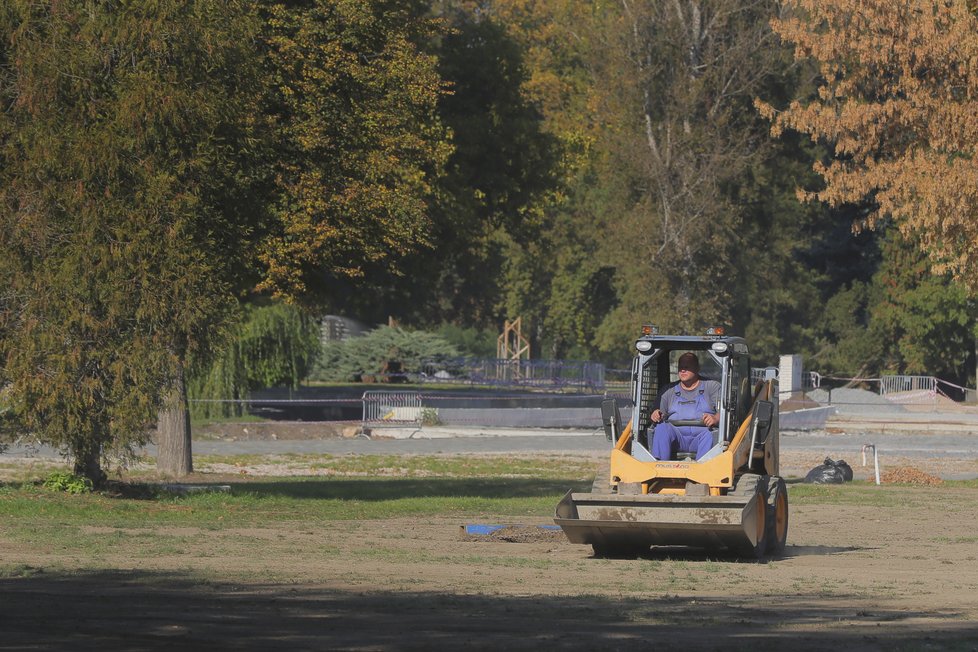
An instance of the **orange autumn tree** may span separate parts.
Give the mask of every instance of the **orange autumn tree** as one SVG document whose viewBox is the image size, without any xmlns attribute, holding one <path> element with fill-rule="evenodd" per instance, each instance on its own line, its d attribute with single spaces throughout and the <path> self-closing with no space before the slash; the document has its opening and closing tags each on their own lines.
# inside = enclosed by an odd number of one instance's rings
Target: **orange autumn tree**
<svg viewBox="0 0 978 652">
<path fill-rule="evenodd" d="M 829 162 L 817 162 L 815 168 L 825 181 L 824 190 L 800 193 L 807 199 L 824 201 L 833 206 L 869 200 L 872 209 L 863 225 L 871 228 L 890 218 L 906 237 L 918 240 L 929 254 L 935 274 L 950 273 L 968 283 L 972 291 L 978 290 L 978 155 L 978 23 L 972 2 L 965 0 L 789 0 L 785 15 L 771 24 L 784 41 L 794 44 L 796 60 L 814 60 L 819 67 L 817 97 L 809 101 L 794 101 L 783 112 L 758 100 L 760 112 L 772 120 L 774 136 L 792 128 L 830 146 L 834 154 Z"/>
</svg>

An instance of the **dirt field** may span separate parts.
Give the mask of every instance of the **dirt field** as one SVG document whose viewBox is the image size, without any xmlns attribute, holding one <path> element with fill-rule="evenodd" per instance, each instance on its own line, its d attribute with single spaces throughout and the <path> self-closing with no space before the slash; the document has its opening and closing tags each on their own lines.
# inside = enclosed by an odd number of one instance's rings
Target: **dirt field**
<svg viewBox="0 0 978 652">
<path fill-rule="evenodd" d="M 133 559 L 106 551 L 93 572 L 90 560 L 23 549 L 0 537 L 4 564 L 23 567 L 20 576 L 0 579 L 0 649 L 245 649 L 414 650 L 446 648 L 508 650 L 568 649 L 802 650 L 978 650 L 978 489 L 949 492 L 945 487 L 865 487 L 857 502 L 839 493 L 801 500 L 790 508 L 789 544 L 783 557 L 757 564 L 678 549 L 659 549 L 637 560 L 594 559 L 588 547 L 569 544 L 562 535 L 538 528 L 546 519 L 531 520 L 492 536 L 464 536 L 458 519 L 437 518 L 271 525 L 257 529 L 163 529 L 142 534 L 176 536 L 183 542 L 169 554 Z M 479 523 L 500 523 L 490 513 Z M 113 529 L 98 530 L 111 540 Z"/>
</svg>

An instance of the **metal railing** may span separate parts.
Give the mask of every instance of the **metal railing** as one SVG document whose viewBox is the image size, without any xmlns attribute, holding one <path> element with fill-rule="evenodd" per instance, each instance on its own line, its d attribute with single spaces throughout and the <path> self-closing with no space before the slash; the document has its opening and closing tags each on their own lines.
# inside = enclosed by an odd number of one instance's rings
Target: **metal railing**
<svg viewBox="0 0 978 652">
<path fill-rule="evenodd" d="M 400 392 L 367 391 L 362 395 L 363 409 L 363 415 L 361 425 L 361 434 L 368 436 L 373 429 L 385 427 L 413 428 L 412 436 L 423 429 L 423 412 L 421 394 L 417 392 L 404 391 Z"/>
<path fill-rule="evenodd" d="M 894 375 L 883 375 L 880 380 L 880 394 L 884 396 L 890 394 L 902 392 L 921 391 L 936 392 L 938 379 L 932 376 Z"/>
<path fill-rule="evenodd" d="M 603 391 L 605 387 L 605 366 L 601 363 L 586 361 L 562 360 L 524 360 L 453 358 L 425 361 L 420 370 L 420 381 L 425 382 L 435 382 L 443 384 L 459 384 L 495 387 L 530 388 L 558 391 L 571 390 L 593 392 Z"/>
</svg>

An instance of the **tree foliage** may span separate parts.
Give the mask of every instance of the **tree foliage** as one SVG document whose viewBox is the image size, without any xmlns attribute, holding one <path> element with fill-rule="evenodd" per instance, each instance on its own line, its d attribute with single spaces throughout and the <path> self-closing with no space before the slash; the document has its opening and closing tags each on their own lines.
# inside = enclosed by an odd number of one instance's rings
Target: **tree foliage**
<svg viewBox="0 0 978 652">
<path fill-rule="evenodd" d="M 678 333 L 720 323 L 749 336 L 758 357 L 770 363 L 779 352 L 804 352 L 826 371 L 933 371 L 964 380 L 975 333 L 976 224 L 975 11 L 968 1 L 800 0 L 734 0 L 586 3 L 569 0 L 324 0 L 253 3 L 243 0 L 163 0 L 153 3 L 10 0 L 0 5 L 0 341 L 3 419 L 71 451 L 80 471 L 96 478 L 100 456 L 143 442 L 161 406 L 180 410 L 184 366 L 214 367 L 194 380 L 196 391 L 240 395 L 248 386 L 297 382 L 312 351 L 312 323 L 284 305 L 267 306 L 267 294 L 379 322 L 392 314 L 411 326 L 449 324 L 456 341 L 489 343 L 502 318 L 521 314 L 536 355 L 622 360 L 642 322 Z M 343 379 L 454 350 L 443 341 L 390 329 L 329 350 L 317 377 Z M 774 142 L 752 104 L 754 98 L 780 138 Z M 796 203 L 794 187 L 830 206 Z M 888 227 L 884 234 L 852 233 L 853 226 Z M 795 46 L 796 62 L 774 34 Z"/>
<path fill-rule="evenodd" d="M 774 14 L 775 3 L 716 0 L 668 3 L 621 3 L 620 9 L 605 18 L 612 24 L 600 26 L 609 37 L 597 68 L 597 79 L 604 80 L 599 101 L 617 117 L 617 128 L 607 132 L 607 139 L 616 145 L 620 168 L 627 177 L 627 213 L 620 226 L 615 247 L 628 262 L 618 267 L 621 303 L 609 320 L 606 335 L 621 337 L 623 324 L 652 320 L 669 332 L 685 332 L 728 320 L 733 306 L 731 274 L 748 272 L 734 263 L 745 218 L 743 206 L 735 202 L 731 191 L 740 186 L 751 163 L 760 160 L 765 143 L 755 116 L 749 109 L 752 99 L 779 70 L 770 54 L 776 43 L 765 21 Z"/>
<path fill-rule="evenodd" d="M 502 298 L 505 292 L 503 273 L 511 242 L 533 242 L 538 238 L 540 207 L 553 188 L 557 153 L 553 136 L 544 129 L 540 109 L 526 92 L 527 74 L 522 46 L 496 17 L 482 7 L 458 6 L 472 3 L 437 2 L 434 10 L 447 31 L 430 45 L 438 60 L 438 71 L 448 90 L 438 101 L 438 117 L 450 131 L 453 150 L 436 185 L 436 199 L 430 205 L 427 238 L 418 255 L 406 257 L 395 271 L 383 263 L 364 266 L 364 277 L 336 286 L 334 309 L 352 311 L 368 321 L 383 322 L 391 315 L 406 323 L 427 326 L 444 323 L 481 328 L 498 326 L 506 316 Z"/>
<path fill-rule="evenodd" d="M 50 443 L 67 447 L 89 476 L 99 475 L 99 457 L 144 441 L 160 409 L 160 467 L 172 473 L 187 473 L 190 462 L 183 370 L 189 360 L 200 361 L 219 350 L 236 317 L 239 299 L 258 288 L 309 303 L 323 302 L 332 279 L 358 275 L 366 263 L 391 265 L 426 240 L 428 199 L 450 148 L 434 110 L 443 88 L 432 57 L 419 44 L 436 36 L 437 24 L 422 17 L 424 3 L 328 1 L 258 6 L 245 1 L 69 2 L 42 4 L 16 0 L 0 6 L 0 197 L 3 376 L 10 384 L 9 399 L 25 426 Z"/>
<path fill-rule="evenodd" d="M 774 121 L 775 135 L 792 128 L 832 147 L 833 159 L 816 162 L 815 169 L 825 180 L 825 188 L 803 194 L 836 206 L 871 199 L 874 208 L 857 227 L 873 226 L 890 217 L 906 238 L 917 241 L 930 255 L 936 273 L 951 272 L 975 290 L 978 267 L 978 104 L 978 79 L 974 64 L 978 51 L 978 18 L 967 0 L 896 2 L 889 0 L 794 0 L 792 15 L 772 23 L 782 38 L 794 45 L 796 58 L 817 61 L 821 75 L 817 96 L 810 101 L 794 101 L 780 113 L 770 104 L 760 103 L 763 112 Z"/>
<path fill-rule="evenodd" d="M 878 299 L 877 287 L 869 282 L 855 280 L 835 293 L 828 299 L 815 327 L 816 342 L 819 346 L 808 364 L 822 373 L 829 373 L 844 377 L 866 377 L 879 373 L 886 353 L 887 344 L 879 322 L 873 319 L 872 310 Z"/>
<path fill-rule="evenodd" d="M 268 6 L 266 24 L 268 103 L 275 122 L 275 187 L 278 194 L 273 206 L 276 228 L 262 243 L 258 255 L 264 270 L 260 289 L 307 301 L 339 298 L 332 280 L 362 277 L 365 269 L 395 268 L 403 257 L 429 241 L 430 207 L 435 185 L 451 150 L 447 133 L 436 113 L 437 103 L 446 90 L 437 70 L 437 59 L 424 48 L 439 32 L 439 24 L 423 16 L 424 3 L 410 1 L 316 0 L 310 3 L 278 3 Z"/>
<path fill-rule="evenodd" d="M 542 113 L 542 127 L 552 136 L 557 157 L 553 173 L 556 185 L 538 205 L 538 231 L 536 237 L 506 240 L 502 302 L 510 315 L 521 315 L 530 328 L 528 334 L 533 350 L 545 357 L 591 357 L 596 353 L 595 338 L 596 329 L 619 300 L 612 284 L 618 256 L 609 257 L 603 246 L 620 215 L 619 188 L 613 184 L 617 174 L 608 163 L 610 148 L 601 146 L 604 126 L 616 117 L 599 112 L 595 101 L 594 40 L 604 36 L 596 33 L 593 7 L 580 3 L 557 0 L 530 3 L 523 0 L 499 0 L 492 5 L 492 14 L 522 46 L 527 69 L 524 93 Z"/>
<path fill-rule="evenodd" d="M 777 3 L 722 0 L 658 3 L 615 2 L 596 5 L 555 1 L 500 0 L 487 6 L 524 44 L 531 73 L 525 86 L 544 111 L 546 126 L 561 144 L 560 190 L 544 205 L 541 235 L 532 242 L 515 243 L 507 250 L 507 304 L 532 321 L 557 356 L 573 348 L 580 353 L 620 360 L 639 324 L 654 321 L 668 331 L 690 331 L 720 323 L 766 334 L 766 351 L 811 334 L 795 333 L 783 338 L 774 323 L 809 309 L 817 294 L 796 263 L 813 210 L 799 218 L 789 171 L 801 169 L 796 152 L 774 148 L 751 104 L 756 93 L 791 97 L 799 81 L 785 49 L 779 48 L 767 23 L 778 11 Z M 794 287 L 781 289 L 785 278 L 799 278 Z"/>
<path fill-rule="evenodd" d="M 916 242 L 907 239 L 893 229 L 884 242 L 884 259 L 874 280 L 878 290 L 878 299 L 871 308 L 874 330 L 882 335 L 880 339 L 887 353 L 881 369 L 912 374 L 934 375 L 953 382 L 966 383 L 974 369 L 974 348 L 978 310 L 966 286 L 955 281 L 950 273 L 936 274 L 931 271 L 927 255 Z"/>
<path fill-rule="evenodd" d="M 244 305 L 242 320 L 235 330 L 231 345 L 224 348 L 216 359 L 206 360 L 194 370 L 187 390 L 193 400 L 192 413 L 198 417 L 208 417 L 241 415 L 243 402 L 249 391 L 269 387 L 287 386 L 294 389 L 304 380 L 320 355 L 320 330 L 318 322 L 307 313 L 293 305 L 278 302 L 267 305 Z"/>
<path fill-rule="evenodd" d="M 442 324 L 434 333 L 457 349 L 460 355 L 475 358 L 494 358 L 497 353 L 497 339 L 498 333 L 493 329 L 480 329 L 473 327 L 466 328 L 451 324 Z"/>
<path fill-rule="evenodd" d="M 252 233 L 255 200 L 238 180 L 249 171 L 255 129 L 254 72 L 255 25 L 243 3 L 203 0 L 147 4 L 67 2 L 43 4 L 13 0 L 0 7 L 0 262 L 3 373 L 10 401 L 23 427 L 71 452 L 78 471 L 98 480 L 101 456 L 143 442 L 187 355 L 204 355 L 234 308 L 227 279 Z"/>
</svg>

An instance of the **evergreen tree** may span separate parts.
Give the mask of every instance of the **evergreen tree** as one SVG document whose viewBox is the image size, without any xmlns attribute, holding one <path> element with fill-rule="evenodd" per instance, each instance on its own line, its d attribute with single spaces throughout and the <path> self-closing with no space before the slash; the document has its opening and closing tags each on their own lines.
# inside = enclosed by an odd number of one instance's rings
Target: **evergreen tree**
<svg viewBox="0 0 978 652">
<path fill-rule="evenodd" d="M 228 281 L 255 231 L 255 198 L 248 193 L 252 145 L 255 141 L 255 25 L 244 3 L 208 0 L 137 3 L 71 1 L 49 4 L 12 0 L 0 8 L 0 239 L 0 267 L 3 374 L 20 424 L 48 442 L 68 449 L 78 472 L 99 481 L 103 456 L 143 442 L 164 402 L 179 419 L 187 412 L 181 389 L 184 363 L 189 355 L 204 355 L 235 308 Z"/>
<path fill-rule="evenodd" d="M 391 265 L 426 239 L 428 198 L 450 148 L 434 112 L 442 86 L 432 59 L 415 44 L 434 35 L 437 25 L 421 17 L 421 2 L 341 1 L 262 6 L 262 21 L 245 0 L 138 3 L 69 1 L 46 5 L 17 0 L 0 5 L 0 280 L 5 288 L 0 308 L 4 381 L 23 426 L 72 452 L 77 468 L 97 480 L 103 455 L 143 442 L 154 420 L 159 423 L 159 469 L 178 476 L 192 469 L 184 371 L 188 360 L 204 361 L 233 333 L 239 298 L 256 289 L 311 303 L 324 299 L 332 279 L 362 275 L 365 261 Z"/>
<path fill-rule="evenodd" d="M 381 326 L 361 336 L 325 344 L 323 353 L 310 376 L 316 380 L 336 382 L 350 382 L 362 380 L 364 376 L 378 377 L 384 381 L 383 374 L 389 374 L 392 367 L 404 372 L 419 372 L 424 363 L 435 359 L 454 358 L 459 356 L 459 350 L 439 335 L 423 331 L 407 331 L 397 327 Z"/>
</svg>

